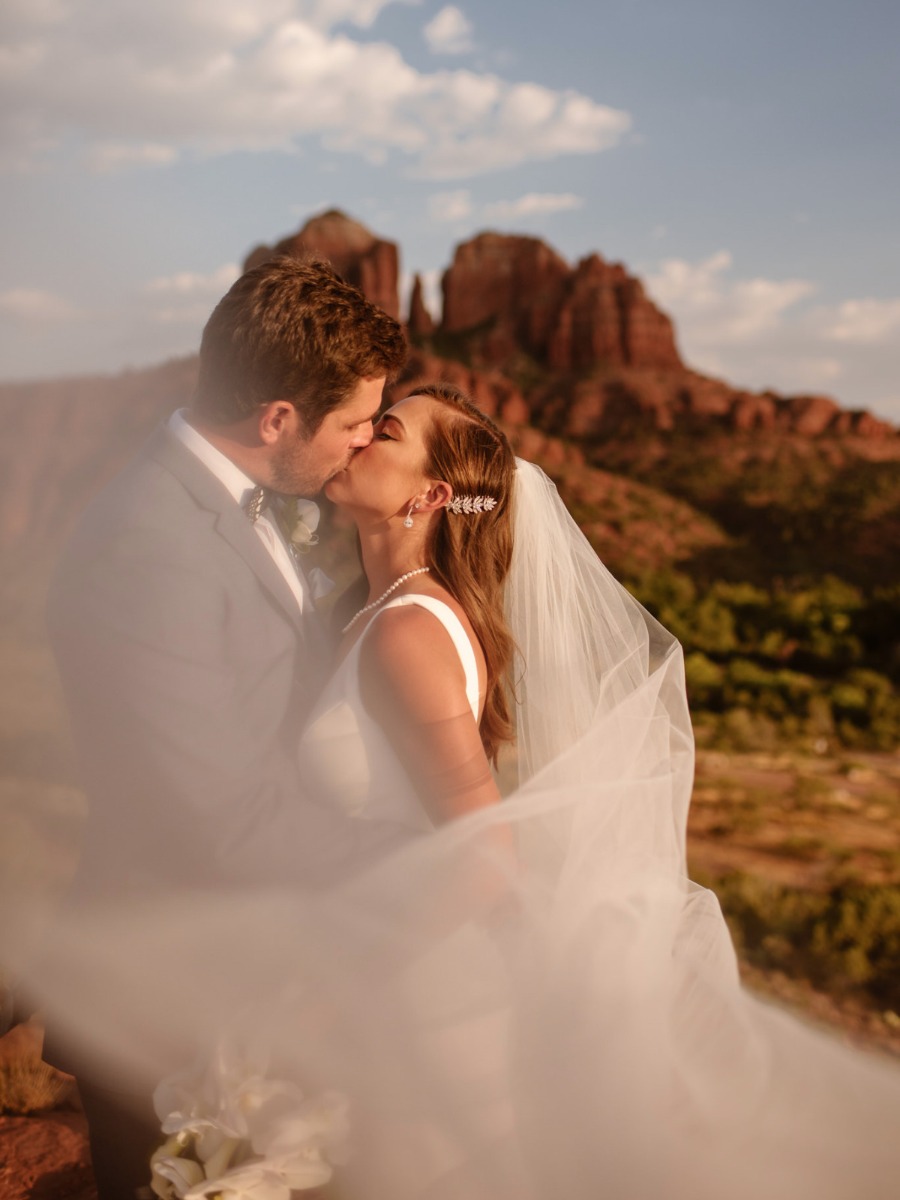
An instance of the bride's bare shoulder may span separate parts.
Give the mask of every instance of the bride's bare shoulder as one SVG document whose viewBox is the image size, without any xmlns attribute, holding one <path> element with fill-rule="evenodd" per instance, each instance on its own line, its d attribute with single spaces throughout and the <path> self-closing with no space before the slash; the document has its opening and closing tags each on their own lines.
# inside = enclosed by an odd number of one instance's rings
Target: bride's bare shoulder
<svg viewBox="0 0 900 1200">
<path fill-rule="evenodd" d="M 408 603 L 387 609 L 378 614 L 367 631 L 361 650 L 360 668 L 364 691 L 371 699 L 395 700 L 407 708 L 413 708 L 425 719 L 435 719 L 467 709 L 465 671 L 451 635 L 434 613 L 422 605 Z M 469 637 L 473 637 L 465 620 L 463 626 Z M 450 609 L 459 615 L 457 605 L 451 603 Z"/>
</svg>

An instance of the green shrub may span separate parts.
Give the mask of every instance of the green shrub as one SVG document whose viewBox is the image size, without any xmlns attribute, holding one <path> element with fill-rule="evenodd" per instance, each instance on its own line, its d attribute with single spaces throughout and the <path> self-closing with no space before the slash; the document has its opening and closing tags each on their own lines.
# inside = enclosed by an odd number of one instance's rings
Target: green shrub
<svg viewBox="0 0 900 1200">
<path fill-rule="evenodd" d="M 715 580 L 702 586 L 683 571 L 669 570 L 639 580 L 631 590 L 682 641 L 692 712 L 713 714 L 714 738 L 723 745 L 751 749 L 770 744 L 772 724 L 781 738 L 809 742 L 824 738 L 860 748 L 891 749 L 900 743 L 900 699 L 894 678 L 900 678 L 900 640 L 897 635 L 900 587 L 881 588 L 870 595 L 832 575 L 811 582 L 775 581 L 768 587 L 737 581 Z M 750 742 L 755 722 L 764 740 L 754 747 Z M 732 709 L 739 714 L 726 723 L 723 716 Z"/>
<path fill-rule="evenodd" d="M 785 887 L 737 872 L 713 884 L 731 928 L 746 957 L 758 967 L 780 969 L 835 994 L 855 992 L 884 1008 L 900 1009 L 900 887 L 845 883 L 821 893 Z"/>
</svg>

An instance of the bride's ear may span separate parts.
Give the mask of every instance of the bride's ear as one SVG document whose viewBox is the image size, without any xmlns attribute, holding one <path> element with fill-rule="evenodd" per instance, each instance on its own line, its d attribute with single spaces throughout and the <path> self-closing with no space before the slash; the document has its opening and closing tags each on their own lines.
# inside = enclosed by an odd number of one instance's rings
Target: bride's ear
<svg viewBox="0 0 900 1200">
<path fill-rule="evenodd" d="M 433 483 L 428 490 L 417 498 L 417 506 L 421 512 L 433 511 L 445 507 L 453 496 L 453 490 L 447 482 L 440 481 Z"/>
</svg>

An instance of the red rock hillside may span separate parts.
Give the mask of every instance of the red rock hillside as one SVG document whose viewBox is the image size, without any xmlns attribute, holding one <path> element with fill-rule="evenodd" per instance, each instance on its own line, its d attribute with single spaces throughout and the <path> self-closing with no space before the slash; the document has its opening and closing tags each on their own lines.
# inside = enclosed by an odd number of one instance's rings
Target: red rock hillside
<svg viewBox="0 0 900 1200">
<path fill-rule="evenodd" d="M 468 387 L 493 411 L 502 411 L 513 393 L 519 421 L 529 420 L 555 436 L 579 439 L 618 438 L 625 433 L 718 430 L 848 436 L 891 440 L 897 431 L 867 412 L 846 410 L 829 397 L 812 395 L 789 397 L 746 391 L 688 369 L 679 356 L 672 322 L 645 293 L 642 284 L 620 264 L 609 264 L 596 253 L 585 257 L 573 268 L 551 247 L 537 238 L 485 232 L 458 246 L 442 280 L 443 314 L 438 324 L 427 310 L 419 277 L 415 276 L 407 323 L 413 342 L 426 353 L 428 369 L 460 376 L 459 366 L 441 368 L 436 360 L 466 364 Z M 253 267 L 275 253 L 317 254 L 329 259 L 342 274 L 393 315 L 398 315 L 398 248 L 336 209 L 311 218 L 297 233 L 271 246 L 260 246 L 248 256 L 244 267 Z M 412 372 L 424 379 L 421 362 Z"/>
<path fill-rule="evenodd" d="M 585 449 L 594 465 L 627 464 L 632 451 L 662 456 L 670 433 L 686 433 L 721 460 L 731 457 L 740 471 L 738 448 L 793 438 L 833 473 L 849 458 L 888 461 L 900 457 L 900 437 L 893 427 L 867 413 L 848 411 L 824 396 L 748 392 L 690 370 L 679 357 L 671 321 L 645 294 L 640 282 L 621 267 L 592 254 L 573 267 L 539 239 L 486 232 L 459 246 L 443 278 L 444 313 L 437 324 L 426 308 L 420 283 L 412 289 L 409 326 L 412 348 L 409 365 L 392 394 L 408 391 L 417 381 L 444 378 L 460 384 L 488 412 L 499 417 L 519 440 L 528 430 L 539 431 L 547 447 L 563 441 Z M 55 542 L 64 536 L 93 492 L 115 473 L 164 415 L 188 401 L 196 371 L 195 358 L 113 376 L 0 385 L 0 547 Z M 272 247 L 257 247 L 246 261 L 250 266 L 277 252 L 321 254 L 386 310 L 398 313 L 398 248 L 342 213 L 332 209 L 308 221 L 298 233 Z"/>
<path fill-rule="evenodd" d="M 399 318 L 398 279 L 398 249 L 395 243 L 378 238 L 363 226 L 338 210 L 330 210 L 313 218 L 296 234 L 282 240 L 272 247 L 263 245 L 255 248 L 245 260 L 244 269 L 248 270 L 279 254 L 290 254 L 299 257 L 311 253 L 328 259 L 343 277 L 362 290 L 367 297 L 394 317 Z"/>
</svg>

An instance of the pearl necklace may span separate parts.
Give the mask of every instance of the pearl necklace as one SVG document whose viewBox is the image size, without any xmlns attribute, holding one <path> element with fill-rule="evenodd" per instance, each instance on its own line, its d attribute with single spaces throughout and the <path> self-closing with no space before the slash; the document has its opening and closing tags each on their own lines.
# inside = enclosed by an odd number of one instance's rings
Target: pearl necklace
<svg viewBox="0 0 900 1200">
<path fill-rule="evenodd" d="M 431 571 L 429 567 L 425 566 L 405 573 L 392 583 L 378 599 L 359 610 L 342 630 L 342 634 L 346 634 L 360 617 L 379 606 L 400 586 L 409 579 L 417 575 Z"/>
</svg>

